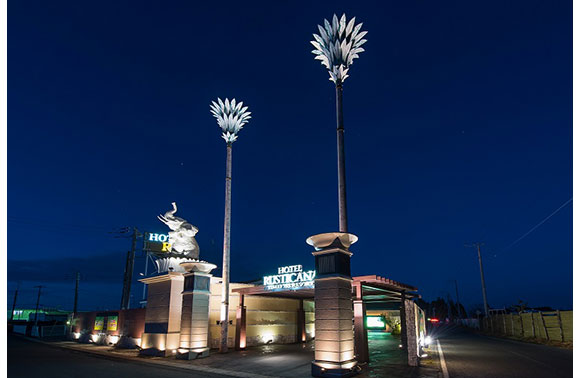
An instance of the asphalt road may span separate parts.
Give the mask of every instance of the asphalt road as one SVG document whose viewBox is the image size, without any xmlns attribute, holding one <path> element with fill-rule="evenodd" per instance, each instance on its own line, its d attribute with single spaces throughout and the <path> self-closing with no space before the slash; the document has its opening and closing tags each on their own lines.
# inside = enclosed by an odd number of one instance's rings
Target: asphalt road
<svg viewBox="0 0 580 378">
<path fill-rule="evenodd" d="M 573 351 L 555 347 L 482 336 L 454 328 L 442 331 L 438 337 L 450 378 L 481 378 L 548 378 L 573 377 Z"/>
<path fill-rule="evenodd" d="M 16 336 L 8 335 L 8 378 L 61 378 L 65 377 L 76 378 L 128 378 L 132 377 L 145 378 L 190 378 L 194 377 L 205 378 L 217 378 L 222 376 L 207 373 L 187 371 L 169 367 L 160 367 L 145 363 L 113 360 L 101 357 L 95 357 L 82 353 L 56 348 L 20 338 Z"/>
</svg>

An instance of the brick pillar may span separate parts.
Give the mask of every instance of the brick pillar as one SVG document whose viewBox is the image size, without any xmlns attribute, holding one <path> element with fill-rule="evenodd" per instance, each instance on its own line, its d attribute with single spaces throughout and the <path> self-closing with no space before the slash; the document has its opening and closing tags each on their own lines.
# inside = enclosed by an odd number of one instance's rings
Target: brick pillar
<svg viewBox="0 0 580 378">
<path fill-rule="evenodd" d="M 354 314 L 354 322 L 355 348 L 356 358 L 359 363 L 368 363 L 369 361 L 367 326 L 365 321 L 366 315 L 366 305 L 364 304 L 362 292 L 362 284 L 358 282 L 352 285 L 355 291 L 355 298 L 353 302 Z"/>
<path fill-rule="evenodd" d="M 244 295 L 240 293 L 239 296 L 239 305 L 237 309 L 236 316 L 236 321 L 235 344 L 235 350 L 241 350 L 245 349 L 247 345 L 246 342 L 246 308 L 244 305 Z"/>
<path fill-rule="evenodd" d="M 355 235 L 337 232 L 315 235 L 309 238 L 306 242 L 315 248 L 314 256 L 316 269 L 315 290 L 315 359 L 312 363 L 312 375 L 316 377 L 350 377 L 357 374 L 359 370 L 354 352 L 352 281 L 350 270 L 350 260 L 352 253 L 347 249 L 358 239 Z"/>
</svg>

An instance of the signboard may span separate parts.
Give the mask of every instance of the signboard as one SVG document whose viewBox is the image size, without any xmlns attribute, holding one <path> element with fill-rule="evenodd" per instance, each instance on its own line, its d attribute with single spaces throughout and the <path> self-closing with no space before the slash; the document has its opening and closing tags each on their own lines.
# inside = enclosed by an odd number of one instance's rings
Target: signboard
<svg viewBox="0 0 580 378">
<path fill-rule="evenodd" d="M 108 317 L 107 326 L 107 331 L 115 331 L 117 330 L 118 320 L 118 316 L 110 316 Z"/>
<path fill-rule="evenodd" d="M 263 284 L 266 290 L 270 290 L 274 291 L 279 290 L 295 290 L 307 288 L 314 288 L 315 270 L 304 271 L 302 265 L 294 265 L 290 266 L 279 267 L 277 275 L 264 276 L 263 280 Z"/>
<path fill-rule="evenodd" d="M 384 316 L 367 316 L 366 319 L 367 329 L 378 329 L 385 330 L 386 328 L 386 320 Z"/>
<path fill-rule="evenodd" d="M 102 331 L 104 326 L 104 317 L 100 316 L 95 318 L 94 330 L 97 331 Z"/>
<path fill-rule="evenodd" d="M 169 242 L 169 234 L 154 233 L 146 232 L 144 239 L 144 250 L 151 252 L 156 252 L 160 253 L 167 252 L 171 252 L 171 245 Z"/>
<path fill-rule="evenodd" d="M 147 239 L 148 241 L 159 242 L 166 242 L 169 240 L 169 236 L 167 234 L 151 233 L 147 233 Z"/>
</svg>

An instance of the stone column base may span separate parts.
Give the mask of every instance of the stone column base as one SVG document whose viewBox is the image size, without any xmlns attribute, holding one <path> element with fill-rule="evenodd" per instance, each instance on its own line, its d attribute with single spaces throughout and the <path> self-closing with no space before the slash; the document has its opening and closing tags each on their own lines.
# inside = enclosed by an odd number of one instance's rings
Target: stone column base
<svg viewBox="0 0 580 378">
<path fill-rule="evenodd" d="M 320 361 L 313 361 L 311 365 L 311 375 L 314 377 L 322 377 L 326 378 L 343 377 L 352 377 L 356 375 L 360 372 L 360 368 L 357 364 L 356 360 L 339 363 Z"/>
<path fill-rule="evenodd" d="M 184 274 L 184 283 L 182 295 L 181 329 L 180 336 L 180 344 L 176 354 L 176 359 L 181 359 L 190 360 L 209 356 L 208 340 L 209 322 L 209 314 L 210 280 L 212 276 L 209 272 L 217 266 L 213 264 L 202 261 L 187 261 L 180 264 L 187 273 Z"/>
<path fill-rule="evenodd" d="M 356 375 L 360 371 L 354 353 L 352 284 L 350 272 L 350 260 L 352 253 L 347 249 L 358 239 L 355 235 L 344 233 L 328 233 L 311 236 L 306 242 L 315 247 L 313 254 L 315 258 L 316 274 L 314 294 L 315 306 L 315 358 L 311 366 L 311 374 L 315 377 L 350 377 Z"/>
</svg>

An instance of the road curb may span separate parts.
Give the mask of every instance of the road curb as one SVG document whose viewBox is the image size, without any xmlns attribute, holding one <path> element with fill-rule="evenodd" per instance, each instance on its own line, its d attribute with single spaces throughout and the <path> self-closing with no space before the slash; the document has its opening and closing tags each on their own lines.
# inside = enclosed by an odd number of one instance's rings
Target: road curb
<svg viewBox="0 0 580 378">
<path fill-rule="evenodd" d="M 442 375 L 442 378 L 449 378 L 449 375 L 446 363 L 444 356 L 439 340 L 437 340 L 437 354 L 439 358 L 438 360 L 439 362 L 439 371 L 441 377 Z"/>
<path fill-rule="evenodd" d="M 130 356 L 125 356 L 109 352 L 94 350 L 78 347 L 74 345 L 59 345 L 54 343 L 32 338 L 22 335 L 14 334 L 17 336 L 30 341 L 46 345 L 53 348 L 82 353 L 89 355 L 98 356 L 106 359 L 117 360 L 136 363 L 144 365 L 152 365 L 179 370 L 196 371 L 228 377 L 247 378 L 276 378 L 276 377 L 238 371 L 234 371 L 204 366 L 189 364 L 186 362 L 180 362 L 168 360 L 158 360 L 146 358 Z"/>
</svg>

